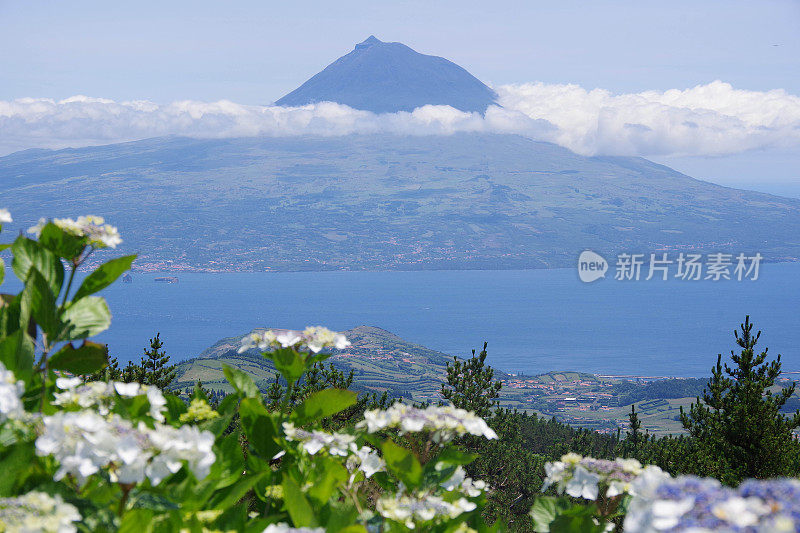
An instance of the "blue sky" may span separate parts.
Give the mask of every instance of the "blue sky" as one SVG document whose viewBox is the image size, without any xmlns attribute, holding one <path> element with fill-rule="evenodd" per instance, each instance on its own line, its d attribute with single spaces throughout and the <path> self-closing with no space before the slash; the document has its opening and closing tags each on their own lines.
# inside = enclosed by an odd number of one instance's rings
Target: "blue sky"
<svg viewBox="0 0 800 533">
<path fill-rule="evenodd" d="M 800 1 L 748 1 L 502 2 L 468 1 L 360 2 L 168 1 L 106 2 L 80 1 L 0 1 L 0 99 L 34 96 L 61 98 L 81 93 L 115 99 L 150 99 L 161 102 L 186 98 L 205 100 L 229 99 L 241 103 L 266 104 L 280 97 L 372 33 L 383 40 L 404 42 L 416 50 L 450 58 L 486 82 L 500 84 L 524 82 L 573 83 L 621 92 L 688 87 L 720 79 L 742 89 L 764 90 L 782 88 L 800 95 Z"/>
<path fill-rule="evenodd" d="M 363 2 L 330 2 L 198 1 L 186 2 L 0 1 L 0 101 L 31 97 L 60 99 L 79 94 L 118 100 L 149 100 L 158 104 L 187 99 L 206 101 L 225 99 L 244 104 L 265 105 L 279 98 L 372 33 L 383 40 L 404 42 L 418 51 L 448 57 L 492 86 L 540 81 L 549 84 L 575 83 L 586 89 L 601 88 L 616 93 L 636 93 L 647 90 L 685 89 L 722 79 L 737 89 L 760 91 L 779 89 L 800 96 L 800 1 L 543 2 L 473 2 L 463 1 Z M 763 190 L 778 186 L 783 192 L 800 191 L 798 150 L 790 146 L 717 157 L 668 155 L 653 158 L 704 178 L 735 184 L 757 183 Z"/>
</svg>

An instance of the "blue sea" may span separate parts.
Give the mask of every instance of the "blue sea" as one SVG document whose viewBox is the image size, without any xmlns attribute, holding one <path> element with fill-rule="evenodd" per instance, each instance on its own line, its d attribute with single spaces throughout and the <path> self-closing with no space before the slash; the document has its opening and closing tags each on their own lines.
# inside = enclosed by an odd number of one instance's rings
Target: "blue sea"
<svg viewBox="0 0 800 533">
<path fill-rule="evenodd" d="M 735 346 L 733 333 L 747 313 L 762 332 L 760 346 L 768 346 L 772 355 L 783 354 L 784 371 L 800 371 L 800 264 L 796 263 L 762 264 L 758 281 L 619 281 L 609 278 L 586 284 L 579 280 L 575 269 L 504 271 L 332 272 L 294 273 L 180 273 L 178 284 L 155 283 L 156 274 L 133 274 L 132 284 L 118 283 L 103 291 L 113 313 L 112 329 L 98 337 L 122 362 L 139 357 L 149 338 L 159 332 L 173 361 L 194 357 L 221 338 L 242 335 L 256 327 L 301 328 L 307 325 L 323 325 L 342 331 L 362 324 L 381 327 L 406 339 L 449 354 L 463 356 L 488 341 L 489 363 L 508 372 L 540 373 L 553 370 L 573 370 L 616 375 L 669 376 L 707 376 L 719 352 L 727 356 Z"/>
</svg>

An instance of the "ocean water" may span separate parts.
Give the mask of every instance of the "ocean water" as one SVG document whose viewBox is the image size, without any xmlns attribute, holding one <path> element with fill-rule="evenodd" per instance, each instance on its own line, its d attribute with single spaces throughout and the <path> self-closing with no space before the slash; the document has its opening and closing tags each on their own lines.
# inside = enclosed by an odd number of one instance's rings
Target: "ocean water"
<svg viewBox="0 0 800 533">
<path fill-rule="evenodd" d="M 719 353 L 726 355 L 735 347 L 733 333 L 747 313 L 762 332 L 760 346 L 768 346 L 772 354 L 782 353 L 785 371 L 800 371 L 800 263 L 763 264 L 758 281 L 620 281 L 605 279 L 589 284 L 581 283 L 574 269 L 512 271 L 471 271 L 178 274 L 179 284 L 154 283 L 155 274 L 134 274 L 132 284 L 118 283 L 103 291 L 113 313 L 112 329 L 98 337 L 122 361 L 138 357 L 151 336 L 159 332 L 173 361 L 193 357 L 222 337 L 244 334 L 256 327 L 302 328 L 307 325 L 324 325 L 339 331 L 360 325 L 378 326 L 412 341 L 449 354 L 464 356 L 487 341 L 490 364 L 510 372 L 538 373 L 554 370 L 575 370 L 606 374 L 707 376 Z"/>
</svg>

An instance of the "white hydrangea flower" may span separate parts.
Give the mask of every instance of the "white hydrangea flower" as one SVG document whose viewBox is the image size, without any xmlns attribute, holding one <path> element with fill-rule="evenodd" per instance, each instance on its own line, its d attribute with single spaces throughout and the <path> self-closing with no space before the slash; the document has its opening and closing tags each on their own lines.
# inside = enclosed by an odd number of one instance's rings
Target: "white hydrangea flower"
<svg viewBox="0 0 800 533">
<path fill-rule="evenodd" d="M 362 471 L 367 479 L 376 473 L 385 470 L 385 461 L 378 455 L 377 451 L 367 446 L 362 446 L 361 448 L 357 448 L 355 444 L 351 444 L 352 458 L 356 458 L 358 462 L 358 469 Z"/>
<path fill-rule="evenodd" d="M 257 348 L 260 351 L 266 351 L 275 345 L 277 341 L 277 337 L 273 331 L 269 330 L 263 333 L 253 332 L 242 339 L 240 348 L 238 349 L 238 353 L 242 353 L 249 350 Z"/>
<path fill-rule="evenodd" d="M 317 430 L 311 431 L 295 428 L 293 423 L 288 422 L 283 422 L 283 429 L 287 440 L 301 442 L 304 450 L 312 456 L 324 448 L 332 455 L 347 457 L 350 453 L 350 448 L 354 443 L 356 438 L 352 435 L 339 433 L 328 433 Z"/>
<path fill-rule="evenodd" d="M 320 528 L 302 527 L 298 528 L 292 527 L 285 523 L 281 522 L 276 524 L 271 524 L 267 526 L 263 533 L 325 533 L 325 528 Z"/>
<path fill-rule="evenodd" d="M 453 502 L 448 502 L 438 496 L 430 494 L 410 495 L 398 494 L 393 497 L 387 497 L 379 499 L 376 506 L 377 510 L 384 518 L 401 523 L 410 529 L 414 529 L 420 523 L 451 519 L 455 519 L 462 514 L 476 509 L 477 505 L 465 498 L 461 498 Z"/>
<path fill-rule="evenodd" d="M 54 394 L 53 404 L 64 407 L 79 407 L 83 409 L 96 408 L 100 414 L 105 415 L 109 413 L 117 395 L 124 397 L 146 396 L 150 407 L 148 414 L 155 420 L 161 422 L 165 420 L 164 413 L 166 409 L 166 399 L 160 389 L 154 386 L 140 385 L 139 383 L 109 382 L 96 381 L 83 384 L 81 378 L 70 378 L 62 377 L 56 379 L 56 385 L 61 391 Z"/>
<path fill-rule="evenodd" d="M 301 332 L 293 330 L 269 330 L 262 332 L 253 332 L 243 338 L 238 352 L 242 353 L 255 348 L 263 352 L 273 348 L 293 348 L 298 349 L 304 346 L 311 352 L 316 353 L 325 348 L 343 349 L 351 345 L 344 335 L 320 326 L 308 327 Z"/>
<path fill-rule="evenodd" d="M 355 436 L 341 433 L 327 433 L 319 430 L 309 431 L 297 428 L 290 422 L 284 422 L 282 426 L 287 440 L 302 443 L 302 449 L 311 456 L 324 449 L 331 455 L 343 457 L 347 457 L 346 466 L 352 472 L 356 470 L 362 471 L 367 479 L 376 473 L 385 469 L 385 463 L 375 450 L 367 446 L 358 447 Z M 355 474 L 350 478 L 352 483 Z"/>
<path fill-rule="evenodd" d="M 596 500 L 598 495 L 600 476 L 587 470 L 579 464 L 575 469 L 572 476 L 566 483 L 565 492 L 570 496 L 577 498 L 582 498 L 590 500 Z"/>
<path fill-rule="evenodd" d="M 480 480 L 474 480 L 467 476 L 463 467 L 458 466 L 452 476 L 440 485 L 447 491 L 457 491 L 474 498 L 480 496 L 488 487 L 484 481 Z M 435 465 L 439 471 L 441 463 Z"/>
<path fill-rule="evenodd" d="M 69 389 L 73 389 L 79 386 L 83 383 L 82 379 L 78 377 L 58 377 L 56 380 L 56 387 L 63 390 Z"/>
<path fill-rule="evenodd" d="M 546 462 L 544 466 L 546 476 L 541 490 L 543 491 L 547 490 L 550 486 L 560 486 L 559 491 L 564 490 L 561 487 L 567 476 L 568 472 L 567 468 L 567 463 L 563 461 Z"/>
<path fill-rule="evenodd" d="M 7 209 L 3 208 L 0 208 L 0 223 L 9 223 L 13 222 L 13 220 L 10 213 Z"/>
<path fill-rule="evenodd" d="M 554 485 L 559 493 L 566 493 L 574 497 L 580 497 L 592 500 L 597 499 L 601 486 L 605 488 L 605 496 L 610 499 L 632 491 L 632 482 L 645 471 L 649 470 L 661 472 L 659 468 L 654 466 L 642 467 L 638 460 L 618 458 L 614 460 L 601 460 L 570 453 L 562 456 L 561 461 L 549 462 L 545 464 L 545 478 L 542 491 Z"/>
<path fill-rule="evenodd" d="M 330 330 L 321 326 L 308 327 L 304 330 L 302 335 L 306 345 L 313 353 L 317 353 L 326 347 L 332 347 L 339 350 L 347 348 L 351 344 L 344 335 Z"/>
<path fill-rule="evenodd" d="M 78 237 L 86 238 L 89 244 L 98 248 L 114 248 L 123 241 L 122 240 L 116 227 L 106 224 L 102 216 L 87 215 L 81 216 L 76 220 L 68 218 L 56 218 L 51 221 L 61 229 Z M 29 228 L 28 232 L 37 237 L 41 236 L 41 231 L 47 223 L 47 219 L 40 219 L 36 226 Z"/>
<path fill-rule="evenodd" d="M 413 432 L 428 431 L 432 433 L 432 437 L 435 442 L 445 442 L 457 436 L 468 434 L 484 437 L 488 439 L 497 439 L 497 435 L 484 420 L 471 412 L 451 406 L 431 406 L 421 409 L 398 402 L 386 410 L 372 410 L 364 412 L 364 421 L 360 422 L 358 427 L 365 428 L 368 432 L 373 433 L 389 428 L 398 428 L 401 434 Z"/>
<path fill-rule="evenodd" d="M 159 451 L 148 466 L 147 475 L 155 485 L 165 477 L 164 472 L 176 473 L 185 461 L 190 469 L 199 480 L 207 476 L 215 460 L 215 455 L 213 451 L 214 435 L 208 431 L 201 431 L 196 426 L 186 425 L 176 428 L 165 425 L 149 431 L 149 439 Z M 144 424 L 140 423 L 140 431 L 148 431 Z"/>
<path fill-rule="evenodd" d="M 91 410 L 70 412 L 63 411 L 43 418 L 44 430 L 35 443 L 37 455 L 53 455 L 61 465 L 53 478 L 58 481 L 68 474 L 74 475 L 81 483 L 102 469 L 108 468 L 112 481 L 124 483 L 139 483 L 146 477 L 156 485 L 165 477 L 178 471 L 185 462 L 190 470 L 200 479 L 206 476 L 215 459 L 213 451 L 214 435 L 207 431 L 200 431 L 194 426 L 184 426 L 177 428 L 157 423 L 153 429 L 141 423 L 135 428 L 131 422 L 116 415 L 105 417 Z"/>
<path fill-rule="evenodd" d="M 78 530 L 72 523 L 82 519 L 76 507 L 64 501 L 59 495 L 51 496 L 42 492 L 34 491 L 18 497 L 8 498 L 0 498 L 0 525 L 3 531 L 21 533 L 72 533 Z"/>
<path fill-rule="evenodd" d="M 21 398 L 24 392 L 24 382 L 16 379 L 15 375 L 6 368 L 4 364 L 0 361 L 0 423 L 10 418 L 20 418 L 24 413 L 24 408 L 20 398 Z"/>
<path fill-rule="evenodd" d="M 301 335 L 298 332 L 290 330 L 276 335 L 276 341 L 282 348 L 286 348 L 293 347 L 300 344 L 303 339 Z"/>
</svg>

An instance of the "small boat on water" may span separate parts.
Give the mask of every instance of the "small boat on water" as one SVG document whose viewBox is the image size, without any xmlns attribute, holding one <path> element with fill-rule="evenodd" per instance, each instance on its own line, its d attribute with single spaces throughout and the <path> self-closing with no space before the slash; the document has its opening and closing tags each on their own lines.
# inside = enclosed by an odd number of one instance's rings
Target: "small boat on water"
<svg viewBox="0 0 800 533">
<path fill-rule="evenodd" d="M 179 279 L 177 277 L 171 276 L 166 276 L 164 277 L 157 277 L 153 280 L 156 282 L 167 283 L 178 283 Z"/>
</svg>

